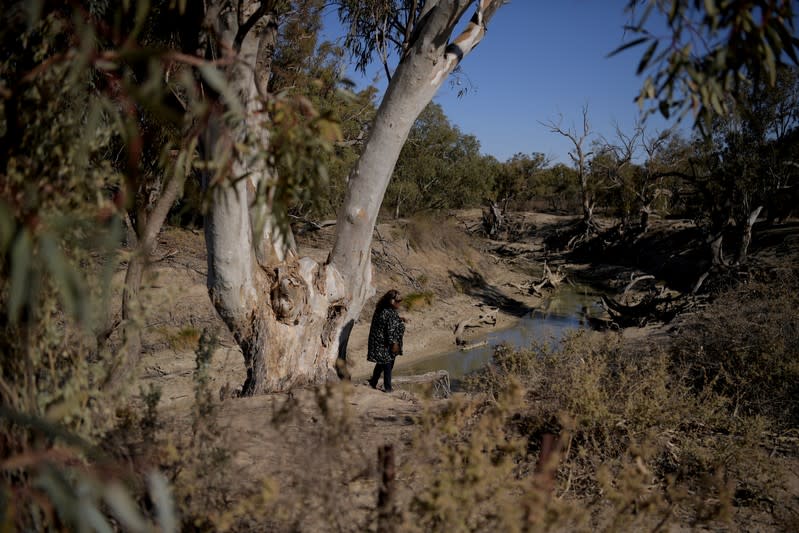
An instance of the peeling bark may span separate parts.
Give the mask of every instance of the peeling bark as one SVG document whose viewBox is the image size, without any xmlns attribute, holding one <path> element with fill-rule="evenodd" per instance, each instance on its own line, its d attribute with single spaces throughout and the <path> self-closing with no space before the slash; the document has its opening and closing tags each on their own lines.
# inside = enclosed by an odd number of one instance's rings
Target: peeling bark
<svg viewBox="0 0 799 533">
<path fill-rule="evenodd" d="M 206 239 L 208 250 L 208 287 L 212 302 L 242 348 L 248 375 L 241 392 L 247 395 L 288 389 L 299 384 L 322 382 L 345 374 L 347 341 L 352 328 L 368 298 L 373 295 L 370 246 L 378 212 L 398 156 L 414 122 L 451 70 L 478 44 L 485 31 L 485 25 L 503 0 L 480 0 L 475 17 L 462 36 L 451 44 L 447 43 L 463 13 L 474 2 L 453 0 L 429 4 L 413 31 L 411 42 L 390 82 L 356 166 L 350 174 L 346 197 L 337 219 L 337 237 L 327 262 L 321 265 L 308 258 L 297 259 L 292 237 L 275 231 L 280 213 L 261 205 L 254 211 L 251 198 L 268 179 L 268 169 L 250 167 L 234 149 L 247 131 L 268 144 L 258 97 L 270 61 L 263 55 L 269 53 L 275 19 L 253 20 L 265 4 L 253 1 L 238 3 L 238 8 L 248 14 L 247 27 L 239 27 L 240 14 L 231 2 L 215 1 L 207 13 L 206 26 L 214 31 L 208 36 L 219 56 L 233 49 L 235 57 L 226 71 L 228 83 L 247 111 L 242 124 L 230 127 L 218 113 L 208 126 L 204 149 L 216 161 L 224 161 L 232 154 L 229 185 L 214 188 L 211 211 L 206 222 Z"/>
</svg>

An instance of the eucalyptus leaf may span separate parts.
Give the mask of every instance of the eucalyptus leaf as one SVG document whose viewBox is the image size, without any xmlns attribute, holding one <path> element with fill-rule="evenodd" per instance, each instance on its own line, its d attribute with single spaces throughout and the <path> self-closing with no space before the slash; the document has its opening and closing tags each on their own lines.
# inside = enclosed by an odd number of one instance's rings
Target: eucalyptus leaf
<svg viewBox="0 0 799 533">
<path fill-rule="evenodd" d="M 29 0 L 25 2 L 25 8 L 27 12 L 27 19 L 28 27 L 31 28 L 40 21 L 44 4 L 44 0 Z"/>
<path fill-rule="evenodd" d="M 74 283 L 71 271 L 73 267 L 66 261 L 53 236 L 49 234 L 45 234 L 41 236 L 39 245 L 45 265 L 53 279 L 62 299 L 63 304 L 67 313 L 73 316 L 77 315 L 78 304 L 73 286 Z"/>
<path fill-rule="evenodd" d="M 656 50 L 658 45 L 658 41 L 654 40 L 644 53 L 637 67 L 636 74 L 639 75 L 646 69 L 653 55 Z"/>
<path fill-rule="evenodd" d="M 103 493 L 103 498 L 108 505 L 112 513 L 124 528 L 134 533 L 147 531 L 149 526 L 146 520 L 142 517 L 138 508 L 134 500 L 129 493 L 127 489 L 117 482 L 113 482 L 104 488 Z"/>
<path fill-rule="evenodd" d="M 180 522 L 173 497 L 168 483 L 166 479 L 160 472 L 153 470 L 148 476 L 148 482 L 151 499 L 155 505 L 158 522 L 162 533 L 177 533 Z"/>
<path fill-rule="evenodd" d="M 607 54 L 609 58 L 618 54 L 623 51 L 636 46 L 645 42 L 650 39 L 647 37 L 641 37 L 623 44 Z"/>
<path fill-rule="evenodd" d="M 61 519 L 69 524 L 72 524 L 76 529 L 80 530 L 81 526 L 81 522 L 78 510 L 78 496 L 74 488 L 69 482 L 62 472 L 53 467 L 45 466 L 39 472 L 34 481 L 34 486 L 46 492 L 56 511 Z"/>
<path fill-rule="evenodd" d="M 213 65 L 207 63 L 197 67 L 202 77 L 208 85 L 223 97 L 229 108 L 235 115 L 240 116 L 243 114 L 241 103 L 236 95 L 227 82 L 223 74 Z"/>
<path fill-rule="evenodd" d="M 717 17 L 719 13 L 716 4 L 714 0 L 704 0 L 705 11 L 709 17 L 713 18 Z"/>
<path fill-rule="evenodd" d="M 87 533 L 116 533 L 106 518 L 99 510 L 95 501 L 84 497 L 79 499 L 78 506 L 78 514 L 79 522 Z"/>
<path fill-rule="evenodd" d="M 0 201 L 0 257 L 4 256 L 16 230 L 16 223 L 7 205 L 4 201 Z"/>
</svg>

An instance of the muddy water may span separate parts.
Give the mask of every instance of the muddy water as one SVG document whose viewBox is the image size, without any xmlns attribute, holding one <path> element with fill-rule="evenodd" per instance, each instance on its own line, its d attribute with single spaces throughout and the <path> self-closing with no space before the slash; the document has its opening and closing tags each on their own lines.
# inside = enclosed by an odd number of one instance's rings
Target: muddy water
<svg viewBox="0 0 799 533">
<path fill-rule="evenodd" d="M 466 351 L 456 349 L 420 360 L 408 366 L 397 368 L 395 375 L 407 375 L 420 374 L 436 370 L 445 370 L 449 372 L 454 388 L 462 377 L 481 368 L 491 361 L 493 350 L 496 345 L 506 343 L 518 348 L 528 347 L 534 342 L 546 342 L 557 343 L 567 330 L 587 327 L 584 320 L 586 308 L 595 315 L 600 314 L 599 298 L 600 293 L 584 285 L 567 285 L 561 287 L 558 292 L 545 300 L 540 308 L 521 318 L 515 326 L 509 329 L 494 331 L 487 330 L 487 335 L 470 339 L 473 342 L 486 341 L 486 345 Z"/>
</svg>

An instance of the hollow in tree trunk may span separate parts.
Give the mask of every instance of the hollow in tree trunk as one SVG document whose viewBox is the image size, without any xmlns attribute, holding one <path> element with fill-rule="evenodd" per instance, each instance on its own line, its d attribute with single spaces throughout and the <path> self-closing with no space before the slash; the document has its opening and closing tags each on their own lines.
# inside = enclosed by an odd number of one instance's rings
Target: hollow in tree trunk
<svg viewBox="0 0 799 533">
<path fill-rule="evenodd" d="M 209 123 L 204 141 L 205 154 L 215 161 L 229 161 L 229 185 L 214 187 L 205 231 L 208 254 L 208 287 L 212 302 L 242 348 L 248 375 L 241 393 L 251 394 L 288 389 L 296 385 L 325 381 L 343 373 L 349 334 L 367 299 L 373 294 L 370 250 L 374 226 L 393 168 L 413 123 L 446 78 L 464 56 L 482 39 L 487 22 L 503 0 L 480 0 L 476 16 L 459 37 L 447 45 L 457 23 L 472 2 L 444 2 L 426 7 L 411 37 L 411 41 L 390 82 L 356 166 L 350 174 L 345 201 L 338 214 L 336 240 L 327 262 L 322 265 L 308 258 L 299 259 L 291 248 L 291 240 L 276 230 L 282 206 L 274 205 L 258 214 L 266 223 L 257 235 L 250 214 L 253 207 L 252 193 L 269 180 L 269 169 L 253 166 L 249 158 L 233 150 L 255 136 L 263 146 L 270 141 L 262 121 L 258 84 L 254 71 L 264 78 L 259 55 L 269 48 L 263 41 L 276 37 L 267 24 L 255 23 L 244 32 L 238 22 L 259 11 L 261 2 L 245 2 L 244 18 L 230 2 L 212 2 L 205 17 L 219 58 L 222 50 L 236 50 L 236 56 L 226 69 L 227 83 L 246 111 L 243 119 L 232 125 L 218 113 Z M 211 185 L 211 176 L 206 176 L 206 184 Z"/>
</svg>

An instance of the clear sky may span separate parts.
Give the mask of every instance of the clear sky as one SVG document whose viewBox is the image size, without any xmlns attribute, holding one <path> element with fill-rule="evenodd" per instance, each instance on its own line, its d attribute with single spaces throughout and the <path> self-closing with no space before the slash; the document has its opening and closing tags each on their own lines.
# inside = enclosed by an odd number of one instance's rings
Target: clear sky
<svg viewBox="0 0 799 533">
<path fill-rule="evenodd" d="M 592 132 L 613 139 L 616 123 L 629 133 L 638 116 L 638 108 L 634 101 L 643 80 L 634 74 L 644 48 L 628 49 L 613 57 L 606 56 L 631 36 L 624 36 L 623 26 L 627 21 L 624 0 L 512 0 L 493 16 L 484 40 L 462 62 L 461 84 L 453 87 L 454 75 L 442 86 L 434 100 L 442 106 L 450 121 L 464 133 L 476 135 L 484 152 L 504 161 L 516 153 L 542 152 L 556 162 L 570 163 L 568 153 L 572 146 L 569 140 L 549 131 L 541 122 L 560 121 L 564 129 L 582 128 L 582 107 L 587 105 Z M 366 82 L 379 77 L 385 87 L 382 65 L 374 63 L 369 67 Z M 669 126 L 658 116 L 651 116 L 646 127 L 650 133 Z M 466 94 L 458 98 L 458 91 L 465 88 Z"/>
</svg>

